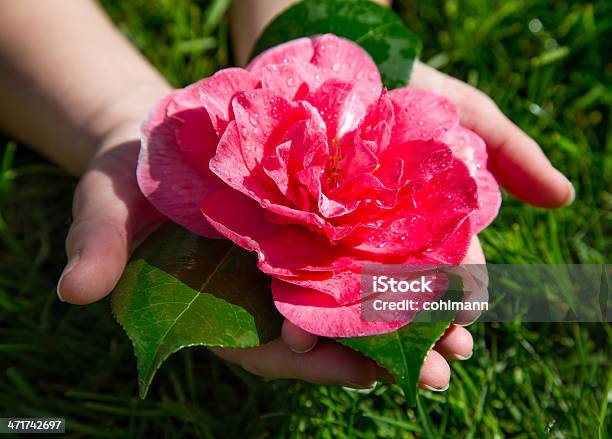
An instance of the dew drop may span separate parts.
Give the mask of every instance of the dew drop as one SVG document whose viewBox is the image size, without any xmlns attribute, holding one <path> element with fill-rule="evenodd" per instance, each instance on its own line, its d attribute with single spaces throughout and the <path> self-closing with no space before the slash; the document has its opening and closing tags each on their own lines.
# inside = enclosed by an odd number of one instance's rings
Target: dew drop
<svg viewBox="0 0 612 439">
<path fill-rule="evenodd" d="M 289 86 L 293 86 L 295 82 L 295 79 L 293 77 L 289 77 L 287 80 L 287 85 Z"/>
<path fill-rule="evenodd" d="M 339 72 L 341 68 L 341 64 L 338 62 L 337 62 L 332 65 L 332 70 L 335 72 Z"/>
</svg>

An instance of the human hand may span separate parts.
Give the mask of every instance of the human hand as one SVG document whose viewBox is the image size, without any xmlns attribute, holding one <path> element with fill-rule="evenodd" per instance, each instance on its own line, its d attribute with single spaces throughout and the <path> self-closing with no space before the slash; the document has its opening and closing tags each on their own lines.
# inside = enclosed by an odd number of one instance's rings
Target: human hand
<svg viewBox="0 0 612 439">
<path fill-rule="evenodd" d="M 523 201 L 542 207 L 560 207 L 571 203 L 574 198 L 574 190 L 570 182 L 552 166 L 537 144 L 508 119 L 503 114 L 491 99 L 480 91 L 417 61 L 411 83 L 412 86 L 432 90 L 449 98 L 458 109 L 462 125 L 473 130 L 487 142 L 490 169 L 503 186 Z M 383 379 L 389 375 L 360 355 L 326 341 L 319 348 L 316 337 L 286 322 L 283 329 L 284 344 L 279 341 L 254 350 L 216 350 L 219 355 L 255 373 L 270 377 L 300 376 L 307 381 L 326 382 L 331 378 L 336 378 L 333 382 L 358 383 L 364 386 L 378 377 Z M 420 384 L 425 387 L 443 389 L 449 384 L 450 369 L 445 359 L 463 359 L 471 355 L 473 344 L 471 334 L 461 326 L 454 325 L 435 346 L 428 357 L 422 370 Z M 479 279 L 463 279 L 472 285 L 465 300 L 476 301 L 487 300 L 486 271 Z M 478 238 L 473 238 L 463 264 L 484 265 L 486 261 Z M 472 322 L 478 315 L 474 313 L 467 312 L 458 317 L 462 323 Z M 336 371 L 339 375 L 334 377 L 320 372 L 329 370 Z M 314 350 L 300 355 L 291 352 L 290 347 L 299 352 Z M 472 277 L 478 270 L 469 270 L 466 277 Z M 263 352 L 268 361 L 258 362 Z"/>
<path fill-rule="evenodd" d="M 454 103 L 458 111 L 461 125 L 472 130 L 486 142 L 489 160 L 488 168 L 502 186 L 519 199 L 535 206 L 550 208 L 566 206 L 573 202 L 575 195 L 574 188 L 567 178 L 552 165 L 535 141 L 508 119 L 500 110 L 492 99 L 479 90 L 457 79 L 442 73 L 416 60 L 410 83 L 413 87 L 428 89 L 444 96 Z"/>
</svg>

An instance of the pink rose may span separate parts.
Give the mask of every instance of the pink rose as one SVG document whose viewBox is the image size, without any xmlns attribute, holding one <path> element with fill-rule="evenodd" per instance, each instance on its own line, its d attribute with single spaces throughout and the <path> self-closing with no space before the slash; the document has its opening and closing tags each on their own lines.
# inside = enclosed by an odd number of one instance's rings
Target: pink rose
<svg viewBox="0 0 612 439">
<path fill-rule="evenodd" d="M 137 174 L 141 190 L 157 209 L 174 221 L 205 237 L 225 237 L 258 255 L 259 269 L 273 276 L 272 289 L 276 306 L 286 318 L 309 332 L 325 336 L 352 336 L 389 332 L 407 323 L 413 315 L 401 315 L 396 322 L 366 322 L 360 317 L 360 265 L 367 263 L 459 263 L 464 258 L 471 238 L 491 222 L 499 209 L 500 195 L 496 181 L 486 169 L 487 155 L 483 139 L 460 125 L 454 106 L 442 96 L 416 88 L 384 89 L 376 66 L 361 46 L 332 34 L 295 40 L 273 48 L 256 57 L 246 69 L 230 68 L 173 93 L 156 105 L 145 124 Z"/>
</svg>

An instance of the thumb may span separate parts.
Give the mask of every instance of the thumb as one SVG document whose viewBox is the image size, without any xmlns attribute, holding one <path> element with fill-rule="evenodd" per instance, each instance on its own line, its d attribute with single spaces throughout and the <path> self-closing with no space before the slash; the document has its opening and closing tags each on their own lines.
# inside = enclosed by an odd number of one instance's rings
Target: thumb
<svg viewBox="0 0 612 439">
<path fill-rule="evenodd" d="M 116 285 L 128 260 L 134 240 L 142 238 L 161 222 L 161 217 L 142 195 L 136 183 L 135 173 L 136 157 L 138 146 L 137 142 L 130 142 L 116 147 L 97 158 L 78 184 L 73 201 L 73 223 L 69 231 L 66 243 L 68 262 L 58 282 L 57 293 L 60 300 L 76 304 L 86 304 L 94 302 L 108 295 Z"/>
<path fill-rule="evenodd" d="M 317 344 L 318 340 L 317 336 L 306 331 L 293 324 L 289 320 L 285 320 L 282 327 L 281 335 L 284 342 L 293 352 L 303 354 L 311 351 Z"/>
</svg>

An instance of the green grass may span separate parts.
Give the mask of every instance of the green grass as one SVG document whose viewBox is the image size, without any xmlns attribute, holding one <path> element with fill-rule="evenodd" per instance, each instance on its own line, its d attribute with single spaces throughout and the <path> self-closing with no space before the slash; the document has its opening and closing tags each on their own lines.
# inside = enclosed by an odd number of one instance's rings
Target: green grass
<svg viewBox="0 0 612 439">
<path fill-rule="evenodd" d="M 108 301 L 83 308 L 58 303 L 53 289 L 64 262 L 63 241 L 70 219 L 70 197 L 76 181 L 25 148 L 7 140 L 1 142 L 0 169 L 0 416 L 66 416 L 71 437 L 300 437 L 345 438 L 404 437 L 491 438 L 510 437 L 610 438 L 612 387 L 612 329 L 609 324 L 476 324 L 471 328 L 477 344 L 472 360 L 454 364 L 451 387 L 445 394 L 422 393 L 418 408 L 406 408 L 400 391 L 393 385 L 381 385 L 369 393 L 288 381 L 266 382 L 215 358 L 204 349 L 182 350 L 161 368 L 147 400 L 138 400 L 135 362 L 129 341 L 111 315 Z M 611 250 L 612 186 L 611 76 L 612 4 L 605 0 L 588 3 L 529 0 L 404 1 L 395 7 L 425 42 L 422 59 L 487 91 L 522 128 L 539 141 L 554 163 L 574 181 L 578 196 L 573 207 L 551 212 L 528 207 L 505 195 L 500 218 L 481 237 L 490 263 L 609 263 Z M 228 1 L 146 0 L 104 0 L 104 4 L 120 28 L 176 86 L 187 84 L 228 64 L 230 58 L 225 11 Z"/>
</svg>

